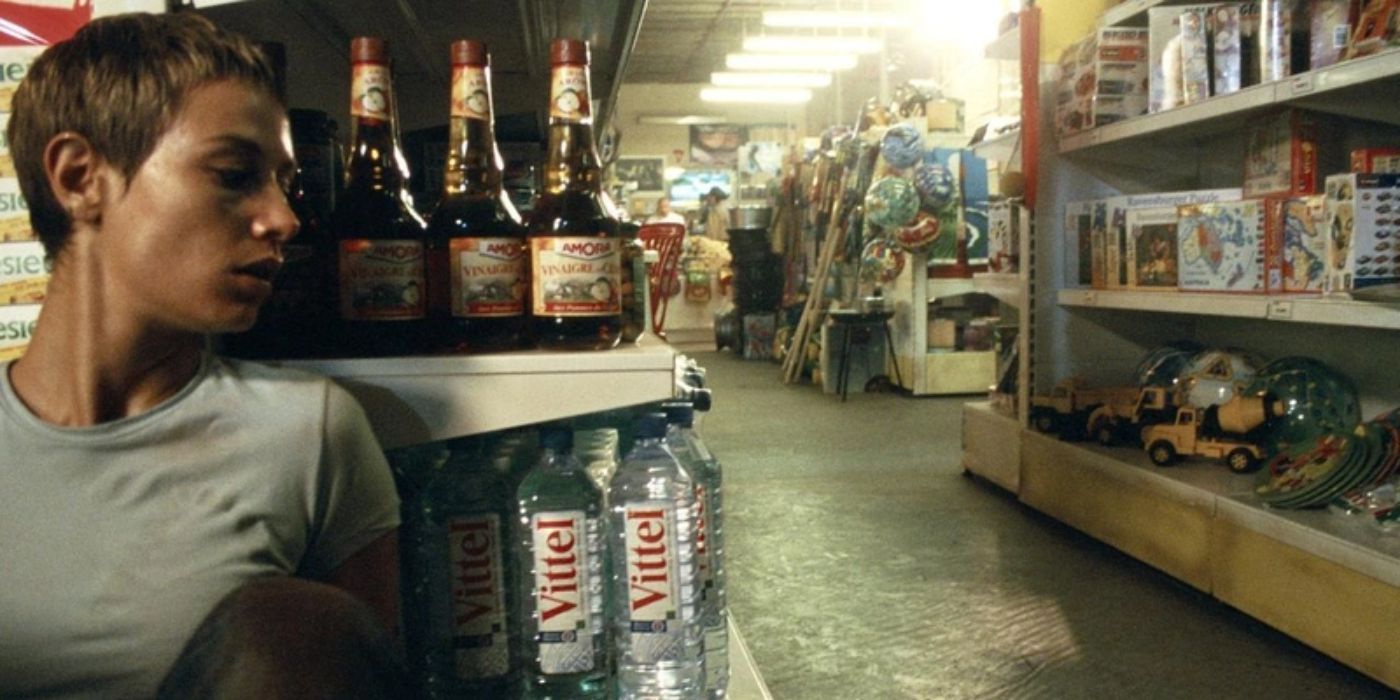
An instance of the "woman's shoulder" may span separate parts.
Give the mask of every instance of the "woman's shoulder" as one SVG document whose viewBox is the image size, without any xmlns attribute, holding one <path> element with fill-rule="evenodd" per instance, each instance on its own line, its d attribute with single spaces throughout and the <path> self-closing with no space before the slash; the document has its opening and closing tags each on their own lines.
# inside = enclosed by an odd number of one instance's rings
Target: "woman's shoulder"
<svg viewBox="0 0 1400 700">
<path fill-rule="evenodd" d="M 308 370 L 252 361 L 218 357 L 212 365 L 209 378 L 214 389 L 221 393 L 238 394 L 240 398 L 254 405 L 262 403 L 299 408 L 324 405 L 331 395 L 345 392 L 331 378 Z"/>
</svg>

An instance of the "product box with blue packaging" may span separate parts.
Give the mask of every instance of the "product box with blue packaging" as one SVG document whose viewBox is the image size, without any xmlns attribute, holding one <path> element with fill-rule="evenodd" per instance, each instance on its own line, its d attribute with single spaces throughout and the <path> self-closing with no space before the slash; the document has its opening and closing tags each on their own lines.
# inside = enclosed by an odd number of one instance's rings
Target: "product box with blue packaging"
<svg viewBox="0 0 1400 700">
<path fill-rule="evenodd" d="M 1326 211 L 1328 244 L 1326 291 L 1333 293 L 1346 293 L 1367 287 L 1400 283 L 1400 260 L 1397 256 L 1397 240 L 1400 236 L 1400 174 L 1365 174 L 1349 173 L 1327 176 L 1326 181 Z"/>
<path fill-rule="evenodd" d="M 1266 293 L 1270 288 L 1267 272 L 1267 242 L 1264 230 L 1263 204 L 1258 201 L 1248 200 L 1183 206 L 1179 208 L 1179 218 L 1177 230 L 1179 276 L 1178 285 L 1182 291 L 1245 293 Z"/>
</svg>

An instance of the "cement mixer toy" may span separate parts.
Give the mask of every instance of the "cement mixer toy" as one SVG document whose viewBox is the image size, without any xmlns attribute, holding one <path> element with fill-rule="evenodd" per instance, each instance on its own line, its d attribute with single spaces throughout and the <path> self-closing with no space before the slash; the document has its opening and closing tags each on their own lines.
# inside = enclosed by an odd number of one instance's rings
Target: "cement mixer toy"
<svg viewBox="0 0 1400 700">
<path fill-rule="evenodd" d="M 1226 403 L 1205 409 L 1187 405 L 1178 408 L 1174 422 L 1150 425 L 1142 430 L 1143 443 L 1151 460 L 1160 467 L 1170 465 L 1182 457 L 1196 456 L 1223 460 L 1232 472 L 1243 474 L 1252 472 L 1261 467 L 1263 452 L 1248 436 L 1274 418 L 1285 414 L 1283 403 L 1263 396 L 1236 396 Z"/>
</svg>

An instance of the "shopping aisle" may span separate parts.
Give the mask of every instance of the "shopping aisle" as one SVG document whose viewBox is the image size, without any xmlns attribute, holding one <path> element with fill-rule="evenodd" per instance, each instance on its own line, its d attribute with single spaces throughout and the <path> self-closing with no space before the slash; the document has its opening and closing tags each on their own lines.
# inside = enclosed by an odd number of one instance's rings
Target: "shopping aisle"
<svg viewBox="0 0 1400 700">
<path fill-rule="evenodd" d="M 1238 698 L 1394 698 L 1392 691 L 1159 572 L 1031 510 L 994 487 L 964 476 L 959 465 L 960 399 L 915 399 L 885 394 L 852 394 L 846 405 L 810 386 L 782 386 L 776 364 L 743 361 L 729 353 L 697 354 L 715 390 L 716 406 L 703 425 L 705 437 L 725 465 L 730 606 L 765 680 L 778 700 L 937 698 Z"/>
</svg>

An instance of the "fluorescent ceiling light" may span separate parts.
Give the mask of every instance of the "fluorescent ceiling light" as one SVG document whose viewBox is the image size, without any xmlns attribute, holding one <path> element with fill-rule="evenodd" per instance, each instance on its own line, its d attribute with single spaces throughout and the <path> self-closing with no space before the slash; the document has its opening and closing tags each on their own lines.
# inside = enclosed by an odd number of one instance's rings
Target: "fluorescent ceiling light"
<svg viewBox="0 0 1400 700">
<path fill-rule="evenodd" d="M 863 54 L 871 54 L 881 52 L 884 43 L 878 38 L 866 37 L 812 36 L 776 36 L 766 35 L 746 37 L 743 42 L 743 48 L 745 52 L 792 53 L 818 53 L 823 52 Z"/>
<path fill-rule="evenodd" d="M 764 26 L 775 27 L 827 28 L 871 28 L 898 27 L 903 23 L 898 15 L 890 13 L 854 11 L 767 11 L 763 13 Z"/>
<path fill-rule="evenodd" d="M 857 65 L 857 57 L 852 54 L 773 54 L 729 53 L 726 59 L 726 66 L 732 70 L 807 71 L 835 71 L 850 70 Z"/>
<path fill-rule="evenodd" d="M 703 88 L 700 94 L 701 100 L 707 102 L 720 102 L 766 104 L 800 104 L 808 102 L 812 97 L 811 90 L 800 88 Z"/>
<path fill-rule="evenodd" d="M 728 118 L 722 115 L 701 115 L 679 114 L 675 115 L 659 114 L 646 114 L 637 116 L 637 124 L 660 125 L 699 125 L 728 123 Z"/>
<path fill-rule="evenodd" d="M 814 72 L 712 72 L 711 77 L 712 84 L 721 87 L 792 87 L 823 88 L 829 86 L 832 80 L 830 73 Z"/>
</svg>

